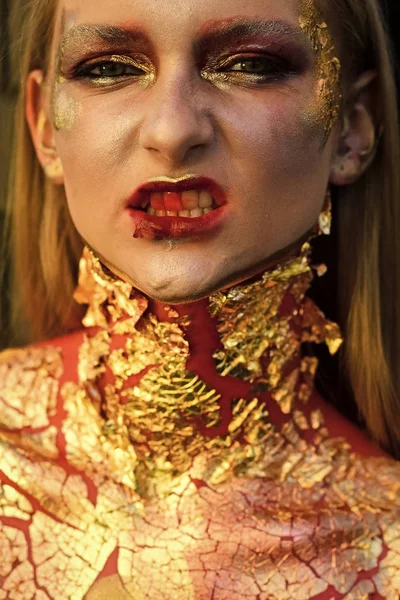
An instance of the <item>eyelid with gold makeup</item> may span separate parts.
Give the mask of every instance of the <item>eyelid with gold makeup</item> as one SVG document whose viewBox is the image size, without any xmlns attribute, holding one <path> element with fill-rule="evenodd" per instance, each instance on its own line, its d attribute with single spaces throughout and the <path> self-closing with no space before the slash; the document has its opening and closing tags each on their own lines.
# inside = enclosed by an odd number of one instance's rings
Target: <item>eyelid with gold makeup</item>
<svg viewBox="0 0 400 600">
<path fill-rule="evenodd" d="M 151 68 L 147 60 L 139 59 L 139 57 L 135 58 L 124 55 L 103 55 L 92 58 L 86 61 L 81 61 L 76 65 L 67 71 L 62 70 L 62 75 L 72 78 L 81 76 L 100 65 L 105 64 L 113 63 L 117 65 L 122 64 L 144 71 L 142 70 L 146 68 L 149 69 Z"/>
<path fill-rule="evenodd" d="M 257 83 L 265 83 L 278 81 L 297 74 L 302 70 L 300 65 L 294 61 L 290 61 L 287 57 L 268 52 L 253 52 L 231 53 L 209 59 L 200 71 L 205 75 L 213 69 L 213 76 L 234 77 L 244 79 L 252 79 Z M 102 56 L 85 63 L 80 62 L 78 66 L 74 67 L 70 76 L 71 80 L 75 78 L 85 81 L 89 84 L 100 85 L 111 80 L 115 83 L 130 77 L 149 76 L 148 65 L 126 56 L 116 55 Z M 142 73 L 129 73 L 109 75 L 92 73 L 93 69 L 109 64 L 120 65 L 126 65 L 135 68 Z M 226 69 L 241 63 L 247 63 L 251 61 L 255 61 L 264 66 L 260 73 L 243 70 Z"/>
<path fill-rule="evenodd" d="M 209 62 L 208 66 L 212 65 L 216 70 L 220 69 L 224 69 L 239 62 L 245 62 L 251 60 L 264 60 L 269 63 L 269 65 L 287 74 L 294 74 L 300 70 L 295 65 L 290 63 L 287 58 L 266 52 L 256 52 L 252 51 L 244 52 L 243 51 L 235 54 L 230 54 L 226 56 L 219 57 L 218 59 Z"/>
</svg>

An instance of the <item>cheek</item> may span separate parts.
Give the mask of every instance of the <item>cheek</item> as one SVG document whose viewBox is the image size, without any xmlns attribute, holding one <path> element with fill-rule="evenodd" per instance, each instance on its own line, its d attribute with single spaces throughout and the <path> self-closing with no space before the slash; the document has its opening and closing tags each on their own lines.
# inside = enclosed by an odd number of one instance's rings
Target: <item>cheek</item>
<svg viewBox="0 0 400 600">
<path fill-rule="evenodd" d="M 312 101 L 300 104 L 295 98 L 282 96 L 258 108 L 256 124 L 249 122 L 243 125 L 240 136 L 242 152 L 242 160 L 238 160 L 232 168 L 242 196 L 248 199 L 248 203 L 242 203 L 240 207 L 241 215 L 242 239 L 248 239 L 252 245 L 256 239 L 262 254 L 265 245 L 270 250 L 286 246 L 302 236 L 315 224 L 322 207 L 329 176 L 329 147 L 324 148 L 325 130 L 315 106 Z"/>
<path fill-rule="evenodd" d="M 241 123 L 237 138 L 236 149 L 233 158 L 239 157 L 236 167 L 240 179 L 244 181 L 246 186 L 260 184 L 271 193 L 266 194 L 266 200 L 277 201 L 276 192 L 282 192 L 282 199 L 296 191 L 300 192 L 303 183 L 308 189 L 314 181 L 326 177 L 326 158 L 323 151 L 324 130 L 319 121 L 311 99 L 308 103 L 300 103 L 297 98 L 283 94 L 270 95 L 269 102 L 254 104 L 245 118 L 237 121 Z"/>
<path fill-rule="evenodd" d="M 279 202 L 283 212 L 286 205 L 293 205 L 297 197 L 312 191 L 314 179 L 321 179 L 321 149 L 324 133 L 320 125 L 312 98 L 286 90 L 250 94 L 239 104 L 236 100 L 215 112 L 216 133 L 220 136 L 214 140 L 214 149 L 204 149 L 203 157 L 198 155 L 207 165 L 207 156 L 217 156 L 210 174 L 225 181 L 236 197 L 257 197 L 256 210 L 272 209 Z M 157 164 L 160 171 L 161 166 L 149 153 L 139 148 L 141 126 L 151 124 L 152 115 L 145 113 L 143 100 L 132 99 L 125 89 L 114 92 L 91 94 L 81 98 L 65 97 L 57 105 L 64 109 L 58 116 L 60 121 L 69 123 L 70 106 L 74 106 L 74 121 L 71 127 L 65 127 L 56 132 L 56 144 L 63 164 L 67 196 L 73 212 L 84 211 L 103 205 L 109 211 L 118 211 L 122 200 Z M 237 209 L 244 209 L 244 201 Z"/>
<path fill-rule="evenodd" d="M 56 88 L 53 103 L 53 124 L 56 131 L 62 130 L 66 131 L 70 131 L 74 129 L 78 118 L 82 110 L 81 104 L 75 100 L 63 90 L 58 92 Z"/>
<path fill-rule="evenodd" d="M 75 106 L 74 121 L 71 127 L 61 127 L 55 134 L 55 140 L 64 170 L 66 193 L 72 212 L 85 210 L 90 206 L 98 206 L 103 202 L 110 206 L 110 201 L 113 197 L 118 198 L 120 194 L 132 191 L 132 186 L 136 178 L 132 172 L 132 154 L 134 150 L 134 128 L 131 115 L 122 111 L 116 102 L 106 101 L 100 97 L 95 98 L 91 97 L 63 100 L 64 111 L 55 114 L 60 122 L 70 122 L 68 106 Z M 125 175 L 127 181 L 127 190 L 122 180 Z"/>
<path fill-rule="evenodd" d="M 74 143 L 82 154 L 86 150 L 90 152 L 97 151 L 101 154 L 105 148 L 115 145 L 121 146 L 121 142 L 130 131 L 131 136 L 137 123 L 137 110 L 135 110 L 135 101 L 124 89 L 111 92 L 94 92 L 90 90 L 85 93 L 82 89 L 74 88 L 59 91 L 54 100 L 54 120 L 55 128 L 59 130 L 59 139 L 60 147 L 68 160 L 73 159 L 75 152 L 69 152 L 69 146 Z M 72 125 L 64 126 L 64 121 L 69 121 Z M 62 127 L 57 127 L 57 120 L 62 123 Z M 74 113 L 74 119 L 71 118 L 71 107 Z M 135 99 L 140 103 L 144 101 Z"/>
</svg>

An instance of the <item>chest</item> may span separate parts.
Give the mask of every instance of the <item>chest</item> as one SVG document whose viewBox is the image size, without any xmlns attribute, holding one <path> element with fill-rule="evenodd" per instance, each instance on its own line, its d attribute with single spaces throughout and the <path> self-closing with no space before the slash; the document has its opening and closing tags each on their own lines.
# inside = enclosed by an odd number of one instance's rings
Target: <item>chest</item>
<svg viewBox="0 0 400 600">
<path fill-rule="evenodd" d="M 206 485 L 188 472 L 167 495 L 145 502 L 133 489 L 108 479 L 93 481 L 64 463 L 54 464 L 45 461 L 32 463 L 20 455 L 18 465 L 14 452 L 4 452 L 0 466 L 4 481 L 1 487 L 0 518 L 0 543 L 2 559 L 0 570 L 1 594 L 22 588 L 28 590 L 26 597 L 43 599 L 124 598 L 162 600 L 272 598 L 280 600 L 317 598 L 326 591 L 334 590 L 337 598 L 343 598 L 362 583 L 362 589 L 372 593 L 383 580 L 388 568 L 382 558 L 385 554 L 382 527 L 394 528 L 393 515 L 365 510 L 360 504 L 349 510 L 349 504 L 340 500 L 340 490 L 334 493 L 321 485 L 306 489 L 294 484 L 261 478 L 237 478 L 219 486 Z M 115 596 L 104 596 L 109 585 L 113 586 Z M 364 581 L 357 583 L 361 572 Z"/>
</svg>

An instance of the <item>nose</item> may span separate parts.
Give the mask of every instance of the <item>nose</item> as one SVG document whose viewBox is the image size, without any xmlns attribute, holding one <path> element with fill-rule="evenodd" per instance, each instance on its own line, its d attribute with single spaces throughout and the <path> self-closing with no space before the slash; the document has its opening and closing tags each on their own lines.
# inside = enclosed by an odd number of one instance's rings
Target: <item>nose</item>
<svg viewBox="0 0 400 600">
<path fill-rule="evenodd" d="M 178 65 L 172 68 L 155 82 L 150 92 L 140 135 L 141 146 L 156 155 L 158 159 L 175 166 L 187 163 L 191 159 L 212 145 L 214 138 L 214 129 L 210 112 L 205 99 L 205 95 L 200 78 L 194 76 L 193 72 Z"/>
</svg>

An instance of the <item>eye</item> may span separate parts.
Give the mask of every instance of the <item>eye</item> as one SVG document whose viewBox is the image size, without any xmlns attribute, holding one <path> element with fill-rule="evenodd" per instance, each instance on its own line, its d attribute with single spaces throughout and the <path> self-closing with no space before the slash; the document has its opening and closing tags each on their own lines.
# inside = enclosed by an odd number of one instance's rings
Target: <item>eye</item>
<svg viewBox="0 0 400 600">
<path fill-rule="evenodd" d="M 77 77 L 97 79 L 95 78 L 118 78 L 126 76 L 138 75 L 143 74 L 142 70 L 132 64 L 127 63 L 120 61 L 103 61 L 101 62 L 93 63 L 82 68 L 76 73 Z"/>
<path fill-rule="evenodd" d="M 259 76 L 266 78 L 275 78 L 283 77 L 292 73 L 295 71 L 287 62 L 278 58 L 270 56 L 249 56 L 245 57 L 239 57 L 224 64 L 223 71 Z"/>
<path fill-rule="evenodd" d="M 266 60 L 262 58 L 258 58 L 254 57 L 255 58 L 249 58 L 238 61 L 233 64 L 239 65 L 241 68 L 244 65 L 250 65 L 250 70 L 256 74 L 260 73 L 264 73 L 266 69 Z M 233 71 L 237 71 L 240 69 L 235 68 L 229 69 Z M 243 69 L 246 70 L 246 67 Z"/>
</svg>

